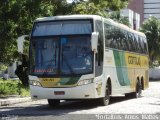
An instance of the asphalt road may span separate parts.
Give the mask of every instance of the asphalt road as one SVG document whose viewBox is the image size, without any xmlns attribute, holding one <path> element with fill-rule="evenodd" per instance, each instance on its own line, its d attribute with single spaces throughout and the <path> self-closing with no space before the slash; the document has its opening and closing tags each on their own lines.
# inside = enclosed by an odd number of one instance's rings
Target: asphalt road
<svg viewBox="0 0 160 120">
<path fill-rule="evenodd" d="M 128 99 L 124 97 L 115 97 L 111 99 L 111 101 L 110 105 L 106 106 L 99 106 L 95 103 L 90 101 L 86 101 L 80 102 L 82 101 L 70 102 L 62 102 L 60 106 L 56 108 L 50 108 L 48 105 L 46 100 L 41 100 L 29 102 L 2 107 L 0 107 L 0 119 L 5 120 L 21 120 L 25 119 L 30 120 L 34 119 L 39 120 L 74 120 L 100 120 L 107 119 L 109 120 L 114 119 L 119 120 L 117 119 L 125 120 L 123 119 L 130 120 L 135 120 L 144 119 L 146 120 L 153 119 L 157 120 L 160 119 L 160 81 L 155 81 L 157 82 L 150 82 L 150 86 L 148 90 L 143 91 L 142 97 L 137 99 Z"/>
</svg>

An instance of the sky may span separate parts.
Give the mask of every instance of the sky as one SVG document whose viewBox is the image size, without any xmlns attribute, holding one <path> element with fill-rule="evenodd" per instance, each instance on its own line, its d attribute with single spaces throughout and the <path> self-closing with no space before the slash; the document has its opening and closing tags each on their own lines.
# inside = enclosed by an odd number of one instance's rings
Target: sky
<svg viewBox="0 0 160 120">
<path fill-rule="evenodd" d="M 68 3 L 70 3 L 74 0 L 67 0 Z"/>
</svg>

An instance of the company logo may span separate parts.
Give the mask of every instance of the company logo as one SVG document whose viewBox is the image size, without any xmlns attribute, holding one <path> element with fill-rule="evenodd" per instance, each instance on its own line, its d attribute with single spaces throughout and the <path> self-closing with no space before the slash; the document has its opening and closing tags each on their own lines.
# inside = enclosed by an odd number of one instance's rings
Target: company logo
<svg viewBox="0 0 160 120">
<path fill-rule="evenodd" d="M 140 57 L 130 56 L 128 56 L 128 63 L 131 64 L 136 65 L 140 65 Z"/>
</svg>

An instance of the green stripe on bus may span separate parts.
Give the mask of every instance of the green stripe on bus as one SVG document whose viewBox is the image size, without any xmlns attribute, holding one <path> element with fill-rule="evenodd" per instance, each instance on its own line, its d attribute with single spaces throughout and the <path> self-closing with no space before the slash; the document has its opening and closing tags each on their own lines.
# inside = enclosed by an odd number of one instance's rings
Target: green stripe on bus
<svg viewBox="0 0 160 120">
<path fill-rule="evenodd" d="M 121 86 L 125 86 L 130 85 L 130 81 L 128 75 L 128 71 L 125 58 L 125 53 L 123 52 L 119 52 L 115 50 L 113 50 L 114 57 L 115 61 L 116 68 L 118 80 Z"/>
</svg>

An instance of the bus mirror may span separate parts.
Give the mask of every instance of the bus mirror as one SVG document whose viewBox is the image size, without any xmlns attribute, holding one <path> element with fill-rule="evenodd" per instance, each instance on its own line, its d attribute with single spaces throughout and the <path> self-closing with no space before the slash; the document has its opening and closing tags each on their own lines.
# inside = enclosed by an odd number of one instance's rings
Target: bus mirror
<svg viewBox="0 0 160 120">
<path fill-rule="evenodd" d="M 25 37 L 28 37 L 28 35 L 23 35 L 19 37 L 18 36 L 17 43 L 18 51 L 19 53 L 23 53 L 23 44 L 25 40 Z"/>
<path fill-rule="evenodd" d="M 91 43 L 92 51 L 97 52 L 98 38 L 98 34 L 100 33 L 96 32 L 93 32 L 91 38 Z"/>
</svg>

